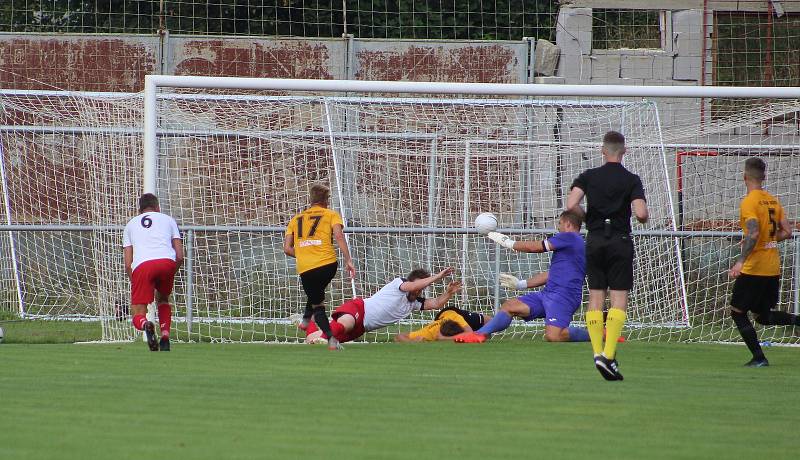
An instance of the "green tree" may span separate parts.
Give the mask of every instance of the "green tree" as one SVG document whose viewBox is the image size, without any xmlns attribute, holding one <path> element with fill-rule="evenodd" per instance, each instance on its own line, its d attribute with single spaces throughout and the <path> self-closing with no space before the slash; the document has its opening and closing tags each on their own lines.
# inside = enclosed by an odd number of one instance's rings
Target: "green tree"
<svg viewBox="0 0 800 460">
<path fill-rule="evenodd" d="M 517 40 L 525 36 L 554 39 L 558 0 L 498 0 L 491 2 L 474 0 L 346 0 L 346 10 L 340 0 L 219 0 L 208 2 L 165 0 L 163 12 L 159 0 L 111 0 L 99 2 L 88 0 L 6 0 L 0 7 L 0 31 L 15 32 L 142 33 L 154 33 L 162 26 L 173 33 L 269 36 L 338 37 L 347 32 L 361 38 L 434 39 L 498 39 Z"/>
</svg>

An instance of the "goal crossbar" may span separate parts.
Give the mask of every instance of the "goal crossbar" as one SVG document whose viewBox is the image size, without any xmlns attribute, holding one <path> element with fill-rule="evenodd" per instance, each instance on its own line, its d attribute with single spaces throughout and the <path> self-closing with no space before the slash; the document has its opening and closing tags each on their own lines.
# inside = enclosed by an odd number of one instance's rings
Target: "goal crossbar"
<svg viewBox="0 0 800 460">
<path fill-rule="evenodd" d="M 315 92 L 383 93 L 448 94 L 500 95 L 505 96 L 575 96 L 640 97 L 718 98 L 752 98 L 793 99 L 800 98 L 800 87 L 740 87 L 718 86 L 655 86 L 587 85 L 519 84 L 382 81 L 257 78 L 234 77 L 147 75 L 145 79 L 145 92 L 160 87 L 172 87 L 218 89 L 235 89 Z"/>
<path fill-rule="evenodd" d="M 154 75 L 147 75 L 145 79 L 144 98 L 144 192 L 155 192 L 156 184 L 155 176 L 157 151 L 157 115 L 156 100 L 159 87 L 280 91 L 356 93 L 466 94 L 508 96 L 640 97 L 705 98 L 757 98 L 800 99 L 800 87 L 762 87 L 754 88 L 711 86 L 642 86 L 518 84 L 381 81 L 298 79 Z"/>
</svg>

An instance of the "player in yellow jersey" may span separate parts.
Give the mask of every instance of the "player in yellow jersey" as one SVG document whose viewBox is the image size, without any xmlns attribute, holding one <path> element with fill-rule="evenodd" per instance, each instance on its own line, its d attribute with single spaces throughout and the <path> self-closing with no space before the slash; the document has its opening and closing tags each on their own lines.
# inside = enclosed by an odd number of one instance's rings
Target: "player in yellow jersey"
<svg viewBox="0 0 800 460">
<path fill-rule="evenodd" d="M 351 278 L 355 278 L 356 272 L 343 231 L 343 220 L 337 212 L 327 208 L 331 190 L 323 184 L 314 184 L 310 189 L 310 206 L 292 218 L 287 227 L 283 246 L 285 254 L 296 259 L 297 272 L 300 277 L 302 286 L 307 296 L 306 307 L 299 327 L 304 330 L 309 326 L 312 316 L 320 329 L 327 334 L 329 349 L 336 350 L 341 349 L 339 342 L 331 333 L 329 321 L 324 307 L 325 291 L 328 285 L 335 275 L 338 267 L 337 257 L 333 243 L 334 239 L 343 255 L 346 270 Z"/>
<path fill-rule="evenodd" d="M 480 313 L 467 311 L 454 307 L 449 307 L 442 310 L 436 315 L 435 320 L 421 328 L 406 334 L 400 334 L 396 335 L 394 340 L 398 342 L 412 342 L 446 340 L 452 340 L 455 335 L 466 332 L 471 332 L 478 329 L 484 325 L 491 317 Z"/>
<path fill-rule="evenodd" d="M 754 357 L 744 366 L 751 367 L 762 367 L 770 365 L 760 346 L 754 327 L 747 315 L 748 310 L 752 312 L 756 321 L 763 325 L 800 325 L 797 316 L 784 312 L 773 310 L 777 303 L 779 295 L 780 271 L 780 259 L 777 243 L 790 237 L 791 230 L 783 209 L 778 199 L 763 189 L 763 183 L 765 179 L 766 164 L 762 159 L 753 157 L 748 159 L 745 163 L 743 179 L 747 189 L 747 194 L 740 204 L 740 223 L 744 233 L 741 245 L 741 254 L 729 271 L 729 275 L 735 279 L 730 302 L 731 306 L 731 316 L 743 339 Z"/>
</svg>

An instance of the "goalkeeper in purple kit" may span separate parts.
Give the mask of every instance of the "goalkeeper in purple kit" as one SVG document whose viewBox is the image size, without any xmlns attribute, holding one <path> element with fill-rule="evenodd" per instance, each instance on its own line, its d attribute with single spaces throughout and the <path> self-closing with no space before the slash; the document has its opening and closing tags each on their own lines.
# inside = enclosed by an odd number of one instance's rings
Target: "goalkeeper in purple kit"
<svg viewBox="0 0 800 460">
<path fill-rule="evenodd" d="M 574 313 L 581 305 L 585 273 L 585 242 L 579 233 L 582 223 L 581 217 L 573 211 L 563 211 L 560 216 L 558 227 L 559 233 L 545 240 L 527 241 L 515 241 L 507 236 L 497 232 L 489 232 L 488 237 L 506 248 L 521 252 L 536 253 L 553 252 L 549 271 L 537 274 L 527 279 L 518 280 L 514 275 L 500 274 L 500 282 L 505 288 L 524 289 L 545 286 L 542 290 L 526 294 L 516 298 L 506 300 L 497 314 L 486 324 L 475 332 L 460 334 L 453 339 L 459 343 L 480 343 L 486 341 L 491 334 L 506 329 L 510 325 L 513 317 L 519 317 L 526 321 L 543 318 L 545 323 L 545 340 L 553 342 L 580 341 L 589 341 L 587 329 L 569 326 Z"/>
</svg>

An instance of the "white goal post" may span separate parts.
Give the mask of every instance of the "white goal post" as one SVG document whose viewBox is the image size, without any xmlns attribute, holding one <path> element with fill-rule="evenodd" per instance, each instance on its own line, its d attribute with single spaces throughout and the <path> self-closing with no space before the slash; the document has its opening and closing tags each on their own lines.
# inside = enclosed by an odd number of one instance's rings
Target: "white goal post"
<svg viewBox="0 0 800 460">
<path fill-rule="evenodd" d="M 791 172 L 800 169 L 800 136 L 791 114 L 800 113 L 799 88 L 647 87 L 339 81 L 162 76 L 147 76 L 144 94 L 0 92 L 0 144 L 5 205 L 2 220 L 0 287 L 22 316 L 101 318 L 105 340 L 128 340 L 134 336 L 125 305 L 127 285 L 118 258 L 122 224 L 135 212 L 135 198 L 143 191 L 155 192 L 183 229 L 188 261 L 176 280 L 174 337 L 178 340 L 295 342 L 302 339 L 286 318 L 302 310 L 303 298 L 291 259 L 282 254 L 281 243 L 286 221 L 306 204 L 307 186 L 318 180 L 332 185 L 333 205 L 343 216 L 359 273 L 357 295 L 369 295 L 390 279 L 420 265 L 433 270 L 453 265 L 465 283 L 464 293 L 452 301 L 459 307 L 491 314 L 505 298 L 519 294 L 501 289 L 496 274 L 509 271 L 521 276 L 547 268 L 548 255 L 519 255 L 490 244 L 470 227 L 479 211 L 495 212 L 504 231 L 535 239 L 553 233 L 572 179 L 584 169 L 600 165 L 599 142 L 605 130 L 622 130 L 630 146 L 624 163 L 643 178 L 652 215 L 651 223 L 634 226 L 637 255 L 627 336 L 638 340 L 739 341 L 725 311 L 730 282 L 725 273 L 738 247 L 738 199 L 742 196 L 741 163 L 746 156 L 761 155 L 768 161 L 768 188 L 780 197 L 792 222 L 800 212 L 800 180 Z M 784 271 L 780 309 L 798 311 L 800 251 L 797 237 L 781 245 Z M 332 282 L 327 303 L 331 309 L 353 292 L 342 274 Z M 426 312 L 401 325 L 366 335 L 368 341 L 391 339 L 392 334 L 432 318 Z M 515 323 L 502 337 L 540 337 L 542 323 Z M 798 342 L 793 331 L 772 327 L 761 336 L 774 342 Z M 95 300 L 79 296 L 71 285 L 88 286 L 99 294 Z M 86 187 L 87 212 L 71 197 Z M 39 267 L 35 261 L 41 254 L 55 259 L 53 268 Z M 36 186 L 36 176 L 47 178 L 48 188 Z"/>
</svg>

